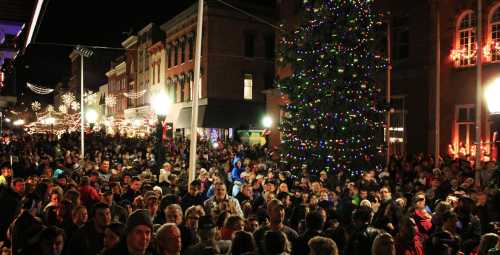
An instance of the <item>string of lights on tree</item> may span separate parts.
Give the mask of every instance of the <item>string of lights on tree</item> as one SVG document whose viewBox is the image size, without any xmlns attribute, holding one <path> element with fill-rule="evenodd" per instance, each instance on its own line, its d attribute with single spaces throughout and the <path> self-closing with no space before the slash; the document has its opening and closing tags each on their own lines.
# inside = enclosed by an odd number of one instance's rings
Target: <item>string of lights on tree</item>
<svg viewBox="0 0 500 255">
<path fill-rule="evenodd" d="M 305 12 L 301 22 L 294 30 L 288 33 L 281 39 L 279 51 L 281 64 L 290 66 L 293 71 L 292 75 L 279 81 L 277 86 L 287 98 L 281 129 L 283 134 L 282 145 L 282 162 L 297 172 L 305 167 L 310 172 L 316 174 L 320 171 L 346 171 L 355 176 L 370 167 L 379 167 L 378 152 L 382 142 L 384 108 L 382 102 L 381 90 L 377 87 L 373 77 L 375 73 L 386 68 L 386 60 L 375 53 L 375 27 L 381 24 L 371 8 L 372 1 L 360 0 L 341 1 L 335 0 L 305 0 L 303 3 Z"/>
</svg>

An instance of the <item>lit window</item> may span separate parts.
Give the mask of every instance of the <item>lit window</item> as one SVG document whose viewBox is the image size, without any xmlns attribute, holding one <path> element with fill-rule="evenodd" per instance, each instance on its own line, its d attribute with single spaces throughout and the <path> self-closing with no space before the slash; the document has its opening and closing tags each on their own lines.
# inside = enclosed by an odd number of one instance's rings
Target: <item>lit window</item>
<svg viewBox="0 0 500 255">
<path fill-rule="evenodd" d="M 475 35 L 476 17 L 473 11 L 468 11 L 462 15 L 458 22 L 456 34 L 457 41 L 456 44 L 456 49 L 452 55 L 456 65 L 459 66 L 465 66 L 474 65 L 476 62 L 476 33 Z"/>
<path fill-rule="evenodd" d="M 455 125 L 454 125 L 456 137 L 455 142 L 455 148 L 460 148 L 458 149 L 466 154 L 470 154 L 473 145 L 475 140 L 475 105 L 457 105 L 455 113 Z"/>
<path fill-rule="evenodd" d="M 490 25 L 491 27 L 491 46 L 490 44 L 492 54 L 491 57 L 492 61 L 499 61 L 500 59 L 500 6 L 498 6 L 494 11 L 492 16 L 491 17 Z"/>
<path fill-rule="evenodd" d="M 247 100 L 252 100 L 253 78 L 252 74 L 245 74 L 244 77 L 244 99 Z"/>
</svg>

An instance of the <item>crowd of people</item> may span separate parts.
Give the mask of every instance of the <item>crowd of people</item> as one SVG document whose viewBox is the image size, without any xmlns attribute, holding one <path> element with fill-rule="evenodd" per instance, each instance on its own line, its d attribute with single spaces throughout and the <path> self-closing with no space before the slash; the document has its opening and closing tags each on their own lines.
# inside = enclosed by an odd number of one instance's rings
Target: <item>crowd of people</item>
<svg viewBox="0 0 500 255">
<path fill-rule="evenodd" d="M 384 170 L 367 169 L 358 176 L 342 171 L 311 174 L 306 165 L 300 173 L 283 168 L 279 163 L 279 153 L 265 146 L 251 146 L 233 142 L 219 142 L 216 147 L 204 140 L 199 142 L 196 178 L 188 184 L 187 164 L 189 151 L 188 141 L 178 139 L 170 142 L 165 163 L 156 162 L 154 138 L 108 137 L 98 134 L 87 137 L 85 158 L 80 158 L 78 134 L 65 134 L 61 136 L 17 134 L 3 136 L 0 146 L 1 164 L 0 187 L 0 245 L 3 254 L 83 255 L 98 254 L 187 254 L 275 255 L 282 254 L 300 255 L 375 254 L 418 255 L 422 254 L 473 255 L 500 254 L 500 196 L 498 184 L 499 171 L 494 162 L 484 162 L 482 168 L 476 170 L 464 159 L 440 158 L 440 168 L 434 168 L 434 157 L 422 154 L 409 157 L 394 157 Z"/>
</svg>

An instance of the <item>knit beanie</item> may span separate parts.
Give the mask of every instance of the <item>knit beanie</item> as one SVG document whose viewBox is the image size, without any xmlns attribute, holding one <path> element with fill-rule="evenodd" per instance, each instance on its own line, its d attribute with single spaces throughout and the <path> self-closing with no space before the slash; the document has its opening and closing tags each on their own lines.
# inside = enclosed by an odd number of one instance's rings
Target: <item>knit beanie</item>
<svg viewBox="0 0 500 255">
<path fill-rule="evenodd" d="M 126 232 L 129 233 L 132 229 L 136 227 L 136 226 L 143 225 L 147 226 L 153 230 L 153 224 L 147 210 L 141 209 L 137 209 L 139 210 L 134 211 L 129 217 L 127 221 L 126 228 Z"/>
</svg>

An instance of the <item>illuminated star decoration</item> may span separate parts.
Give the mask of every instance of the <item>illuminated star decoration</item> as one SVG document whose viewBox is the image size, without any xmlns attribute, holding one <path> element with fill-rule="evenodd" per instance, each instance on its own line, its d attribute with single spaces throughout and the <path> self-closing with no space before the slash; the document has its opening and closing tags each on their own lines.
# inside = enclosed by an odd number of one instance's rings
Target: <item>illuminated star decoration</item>
<svg viewBox="0 0 500 255">
<path fill-rule="evenodd" d="M 96 104 L 97 100 L 97 95 L 92 91 L 88 91 L 88 93 L 85 93 L 84 98 L 85 98 L 84 102 L 90 105 L 95 104 Z"/>
<path fill-rule="evenodd" d="M 31 107 L 34 112 L 38 112 L 41 108 L 41 106 L 40 102 L 36 101 L 34 101 L 33 103 L 32 101 Z"/>
<path fill-rule="evenodd" d="M 80 109 L 80 105 L 78 101 L 73 101 L 71 104 L 70 108 L 74 111 L 78 111 Z"/>
<path fill-rule="evenodd" d="M 66 93 L 61 96 L 63 104 L 67 106 L 70 106 L 72 102 L 74 102 L 76 99 L 72 92 L 68 92 Z"/>
<path fill-rule="evenodd" d="M 50 112 L 54 112 L 54 106 L 53 105 L 49 105 L 47 106 L 47 110 L 50 114 Z"/>
</svg>

